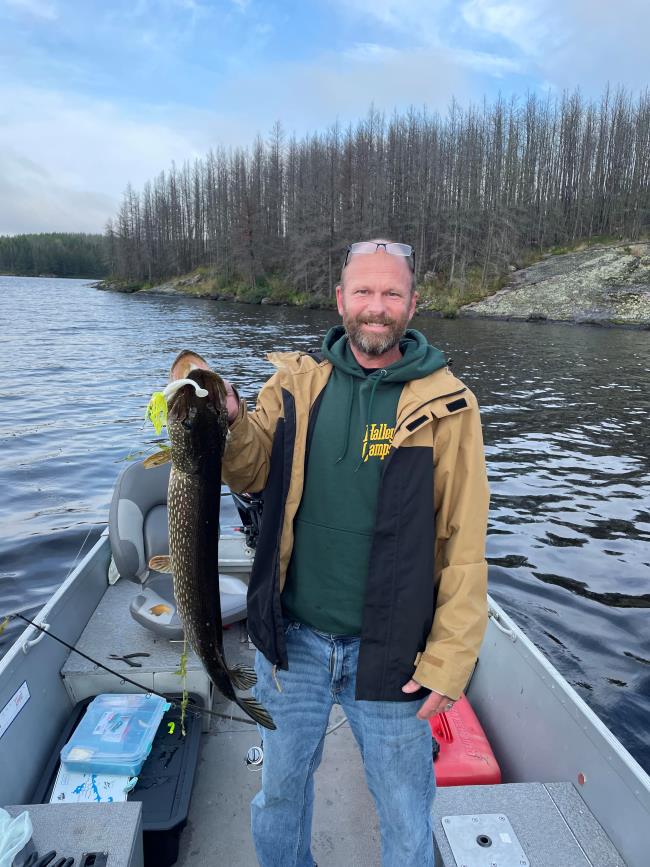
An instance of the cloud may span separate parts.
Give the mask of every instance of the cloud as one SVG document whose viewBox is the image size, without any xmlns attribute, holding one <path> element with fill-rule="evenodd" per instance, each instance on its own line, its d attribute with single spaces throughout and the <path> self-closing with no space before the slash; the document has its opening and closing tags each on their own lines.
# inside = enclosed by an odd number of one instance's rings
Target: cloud
<svg viewBox="0 0 650 867">
<path fill-rule="evenodd" d="M 647 0 L 620 0 L 616 3 L 593 0 L 474 0 L 452 3 L 447 0 L 336 0 L 350 32 L 365 30 L 372 25 L 382 38 L 358 40 L 357 45 L 378 44 L 401 51 L 434 49 L 459 65 L 484 75 L 483 91 L 489 90 L 490 79 L 512 75 L 507 87 L 510 92 L 532 88 L 558 90 L 580 88 L 595 97 L 609 81 L 633 89 L 645 88 L 650 78 L 650 53 L 647 48 Z"/>
<path fill-rule="evenodd" d="M 8 149 L 0 147 L 0 199 L 3 205 L 0 215 L 0 235 L 5 234 L 56 231 L 70 231 L 95 232 L 102 231 L 107 218 L 115 212 L 117 205 L 116 198 L 93 190 L 71 189 L 57 183 L 42 166 L 30 163 Z"/>
<path fill-rule="evenodd" d="M 511 43 L 526 54 L 533 56 L 540 56 L 547 52 L 562 39 L 563 31 L 555 26 L 553 10 L 545 0 L 516 0 L 471 0 L 461 7 L 461 14 L 467 25 L 474 30 L 501 37 Z"/>
<path fill-rule="evenodd" d="M 448 0 L 336 0 L 342 7 L 345 14 L 359 21 L 372 20 L 384 26 L 387 30 L 400 33 L 411 33 L 414 37 L 423 32 L 429 34 L 439 30 L 439 23 L 450 4 Z"/>
<path fill-rule="evenodd" d="M 36 18 L 48 21 L 55 21 L 59 16 L 59 12 L 56 5 L 48 0 L 5 0 L 5 4 L 9 8 Z"/>
<path fill-rule="evenodd" d="M 511 45 L 518 53 L 521 68 L 534 75 L 540 85 L 555 89 L 579 87 L 591 96 L 598 94 L 608 82 L 621 84 L 631 89 L 645 88 L 650 77 L 650 54 L 647 49 L 647 29 L 639 24 L 647 19 L 647 0 L 620 0 L 616 4 L 589 0 L 566 0 L 561 4 L 553 0 L 470 0 L 461 7 L 462 18 L 476 36 L 496 37 Z"/>
<path fill-rule="evenodd" d="M 468 78 L 448 52 L 433 50 L 402 51 L 360 43 L 344 53 L 322 55 L 317 61 L 275 64 L 272 73 L 273 88 L 268 87 L 269 71 L 244 74 L 230 81 L 227 93 L 221 94 L 219 109 L 229 116 L 250 115 L 252 106 L 258 131 L 264 132 L 269 129 L 275 119 L 280 119 L 287 131 L 300 135 L 308 131 L 322 131 L 338 119 L 344 123 L 364 117 L 371 103 L 378 109 L 390 112 L 395 108 L 403 110 L 412 105 L 427 105 L 434 110 L 445 108 L 453 95 L 461 99 L 468 96 Z M 259 100 L 259 93 L 266 94 L 262 105 Z"/>
<path fill-rule="evenodd" d="M 345 52 L 345 56 L 372 62 L 409 54 L 414 51 L 429 54 L 433 62 L 442 57 L 446 64 L 456 65 L 460 70 L 467 69 L 497 78 L 520 70 L 520 64 L 512 58 L 487 47 L 482 47 L 467 39 L 468 24 L 449 0 L 399 0 L 339 0 L 343 5 L 343 12 L 351 21 L 351 29 L 372 22 L 382 30 L 383 42 L 356 42 Z M 479 10 L 474 11 L 474 20 Z M 473 14 L 468 10 L 468 18 Z"/>
<path fill-rule="evenodd" d="M 73 230 L 102 231 L 106 220 L 115 213 L 122 190 L 130 180 L 136 187 L 170 165 L 173 159 L 179 163 L 203 154 L 209 145 L 210 124 L 205 116 L 193 117 L 191 112 L 141 107 L 140 117 L 134 117 L 109 101 L 96 100 L 61 91 L 2 85 L 0 91 L 0 197 L 3 204 L 0 214 L 0 232 Z"/>
</svg>

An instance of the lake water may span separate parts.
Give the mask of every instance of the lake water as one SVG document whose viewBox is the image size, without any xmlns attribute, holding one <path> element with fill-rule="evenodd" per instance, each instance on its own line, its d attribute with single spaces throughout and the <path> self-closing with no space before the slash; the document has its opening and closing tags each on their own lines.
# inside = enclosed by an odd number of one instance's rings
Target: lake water
<svg viewBox="0 0 650 867">
<path fill-rule="evenodd" d="M 482 408 L 492 499 L 488 548 L 491 592 L 646 769 L 650 771 L 650 516 L 649 333 L 558 325 L 438 320 L 419 316 L 413 324 L 452 357 L 454 371 L 476 392 Z M 264 358 L 267 351 L 318 346 L 325 330 L 337 321 L 335 313 L 236 305 L 197 299 L 98 292 L 84 280 L 0 278 L 0 615 L 14 611 L 34 614 L 97 539 L 107 519 L 111 490 L 127 456 L 150 452 L 156 435 L 142 420 L 150 393 L 164 386 L 170 362 L 181 347 L 193 347 L 251 398 L 274 369 Z M 4 635 L 4 646 L 18 634 L 15 620 Z"/>
</svg>

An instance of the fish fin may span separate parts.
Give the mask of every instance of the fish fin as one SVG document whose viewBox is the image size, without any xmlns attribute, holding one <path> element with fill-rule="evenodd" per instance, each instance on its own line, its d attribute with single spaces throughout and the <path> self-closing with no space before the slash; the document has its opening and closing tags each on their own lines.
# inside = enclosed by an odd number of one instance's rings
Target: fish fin
<svg viewBox="0 0 650 867">
<path fill-rule="evenodd" d="M 160 466 L 171 461 L 171 449 L 166 448 L 144 459 L 143 466 L 148 469 Z"/>
<path fill-rule="evenodd" d="M 237 698 L 237 704 L 258 724 L 268 729 L 275 730 L 276 728 L 271 716 L 262 705 L 253 699 L 247 698 Z"/>
<path fill-rule="evenodd" d="M 169 555 L 157 555 L 150 558 L 148 562 L 148 566 L 151 570 L 163 573 L 172 573 L 171 560 Z"/>
<path fill-rule="evenodd" d="M 233 685 L 236 689 L 246 690 L 252 687 L 257 681 L 257 676 L 254 669 L 250 667 L 242 665 L 236 665 L 228 670 L 228 674 Z"/>
</svg>

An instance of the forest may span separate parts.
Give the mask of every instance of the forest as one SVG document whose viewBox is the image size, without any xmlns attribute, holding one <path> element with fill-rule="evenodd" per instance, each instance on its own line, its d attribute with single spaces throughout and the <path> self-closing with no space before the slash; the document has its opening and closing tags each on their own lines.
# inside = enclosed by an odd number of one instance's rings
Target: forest
<svg viewBox="0 0 650 867">
<path fill-rule="evenodd" d="M 27 276 L 91 277 L 101 278 L 107 274 L 107 259 L 105 251 L 105 238 L 99 234 L 67 233 L 43 233 L 39 234 L 23 234 L 12 236 L 0 236 L 0 274 Z"/>
<path fill-rule="evenodd" d="M 534 94 L 463 107 L 453 100 L 444 116 L 415 109 L 387 116 L 372 107 L 364 119 L 344 127 L 336 123 L 324 131 L 298 138 L 286 135 L 278 121 L 266 139 L 258 137 L 250 148 L 216 148 L 203 158 L 162 172 L 138 191 L 128 186 L 117 214 L 106 226 L 108 272 L 123 280 L 149 284 L 202 267 L 216 289 L 239 286 L 253 301 L 273 291 L 303 298 L 331 298 L 348 242 L 380 235 L 414 245 L 418 284 L 439 292 L 476 297 L 496 289 L 508 268 L 519 267 L 541 251 L 604 238 L 639 238 L 650 229 L 650 94 L 607 89 L 597 100 L 586 100 L 579 91 L 541 98 Z"/>
</svg>

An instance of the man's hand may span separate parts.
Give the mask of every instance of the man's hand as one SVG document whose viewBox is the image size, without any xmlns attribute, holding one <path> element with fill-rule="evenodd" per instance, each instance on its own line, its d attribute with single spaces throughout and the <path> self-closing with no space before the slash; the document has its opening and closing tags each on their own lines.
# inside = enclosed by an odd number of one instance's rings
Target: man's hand
<svg viewBox="0 0 650 867">
<path fill-rule="evenodd" d="M 239 399 L 232 385 L 229 381 L 224 379 L 223 381 L 226 388 L 226 406 L 228 413 L 228 421 L 231 425 L 235 420 L 239 412 Z"/>
<path fill-rule="evenodd" d="M 417 714 L 417 718 L 422 719 L 429 719 L 442 712 L 450 710 L 454 703 L 454 700 L 431 689 L 431 693 L 422 705 Z M 413 693 L 422 688 L 420 684 L 411 678 L 402 688 L 402 691 L 406 693 Z"/>
</svg>

